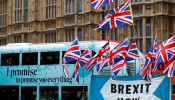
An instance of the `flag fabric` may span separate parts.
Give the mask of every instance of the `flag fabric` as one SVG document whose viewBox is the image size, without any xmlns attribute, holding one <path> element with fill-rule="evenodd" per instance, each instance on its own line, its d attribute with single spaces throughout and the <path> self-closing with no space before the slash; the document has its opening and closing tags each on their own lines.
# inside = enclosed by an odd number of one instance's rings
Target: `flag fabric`
<svg viewBox="0 0 175 100">
<path fill-rule="evenodd" d="M 63 72 L 66 77 L 69 77 L 68 71 L 67 70 L 65 64 L 71 62 L 71 61 L 75 61 L 79 59 L 80 57 L 81 52 L 80 54 L 80 48 L 78 42 L 78 38 L 76 37 L 71 45 L 64 55 L 63 60 Z"/>
<path fill-rule="evenodd" d="M 152 79 L 152 69 L 153 65 L 152 67 L 153 64 L 151 64 L 155 61 L 155 57 L 157 50 L 157 36 L 156 36 L 153 42 L 147 57 L 146 60 L 145 64 L 142 70 L 142 78 L 147 81 L 151 81 Z"/>
<path fill-rule="evenodd" d="M 174 77 L 175 75 L 175 56 L 172 56 L 168 61 L 166 65 L 167 65 L 167 67 L 164 71 L 164 74 L 169 77 Z"/>
<path fill-rule="evenodd" d="M 113 65 L 114 63 L 114 57 L 118 57 L 123 54 L 121 53 L 124 52 L 126 49 L 128 45 L 128 38 L 125 39 L 120 43 L 112 50 L 111 50 L 107 56 L 106 56 L 104 60 L 103 58 L 103 60 L 100 64 L 99 66 L 98 64 L 97 71 L 97 72 L 101 72 L 103 68 L 109 66 L 109 65 Z"/>
<path fill-rule="evenodd" d="M 157 69 L 157 68 L 161 62 L 165 62 L 170 60 L 174 55 L 175 51 L 175 36 L 171 37 L 171 38 L 167 40 L 162 43 L 161 42 L 161 46 L 160 44 L 157 50 L 156 59 L 156 63 L 154 69 L 155 72 Z"/>
<path fill-rule="evenodd" d="M 97 68 L 96 69 L 96 73 L 98 73 L 102 71 L 103 69 L 103 67 L 100 67 L 101 62 L 108 56 L 110 51 L 108 51 L 104 53 L 100 58 L 100 59 L 97 60 L 97 65 L 96 63 Z"/>
<path fill-rule="evenodd" d="M 138 58 L 139 58 L 138 51 L 135 49 L 137 49 L 136 44 L 136 36 L 138 35 L 136 35 L 129 45 L 128 45 L 126 49 L 122 54 L 122 55 L 114 57 L 114 59 L 113 57 L 114 63 L 111 69 L 113 72 L 115 77 L 116 77 L 118 73 L 124 65 L 125 65 L 126 61 L 134 60 Z M 129 56 L 133 58 L 128 60 L 127 59 Z M 133 54 L 132 55 L 132 56 L 129 55 Z"/>
<path fill-rule="evenodd" d="M 114 14 L 120 12 L 130 11 L 130 7 L 128 7 L 130 3 L 130 1 L 127 2 L 109 11 L 108 14 L 100 21 L 103 21 Z"/>
<path fill-rule="evenodd" d="M 65 62 L 63 58 L 63 72 L 66 77 L 69 77 L 69 74 L 65 65 Z"/>
<path fill-rule="evenodd" d="M 94 8 L 97 9 L 108 5 L 117 0 L 91 0 L 91 3 Z"/>
<path fill-rule="evenodd" d="M 81 56 L 77 61 L 73 69 L 73 71 L 72 78 L 76 78 L 75 79 L 79 85 L 79 79 L 78 68 L 83 67 L 91 58 L 91 56 L 89 50 L 89 46 L 83 53 Z"/>
<path fill-rule="evenodd" d="M 86 71 L 90 71 L 97 63 L 97 59 L 98 61 L 102 56 L 103 55 L 108 51 L 110 50 L 109 41 L 98 51 L 98 53 L 93 56 L 84 66 L 86 67 Z"/>
<path fill-rule="evenodd" d="M 129 47 L 127 54 L 127 58 L 126 61 L 129 61 L 134 60 L 139 58 L 138 49 L 137 50 L 136 40 L 137 34 L 132 41 L 133 42 L 130 46 L 129 44 L 130 49 Z"/>
<path fill-rule="evenodd" d="M 133 25 L 133 20 L 131 6 L 130 1 L 129 1 L 124 4 L 118 7 L 117 7 L 110 11 L 109 12 L 99 23 L 99 25 L 96 30 L 110 29 L 111 28 L 122 27 L 130 25 Z"/>
</svg>

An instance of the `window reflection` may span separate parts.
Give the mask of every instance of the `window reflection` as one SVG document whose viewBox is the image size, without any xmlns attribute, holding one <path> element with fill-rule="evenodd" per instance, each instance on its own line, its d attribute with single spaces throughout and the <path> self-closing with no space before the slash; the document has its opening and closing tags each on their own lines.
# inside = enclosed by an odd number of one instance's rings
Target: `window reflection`
<svg viewBox="0 0 175 100">
<path fill-rule="evenodd" d="M 82 95 L 83 87 L 81 86 L 71 86 L 67 87 L 63 86 L 62 89 L 62 100 L 82 100 L 81 97 L 82 99 Z M 85 86 L 84 89 L 84 94 L 85 100 L 89 100 L 87 98 L 87 86 Z"/>
<path fill-rule="evenodd" d="M 21 100 L 37 100 L 37 87 L 21 87 Z"/>
<path fill-rule="evenodd" d="M 58 100 L 58 87 L 40 87 L 40 100 Z"/>
<path fill-rule="evenodd" d="M 19 65 L 19 53 L 16 53 L 12 54 L 1 54 L 1 66 L 6 66 Z"/>
<path fill-rule="evenodd" d="M 19 87 L 17 86 L 0 86 L 0 100 L 19 100 Z"/>
</svg>

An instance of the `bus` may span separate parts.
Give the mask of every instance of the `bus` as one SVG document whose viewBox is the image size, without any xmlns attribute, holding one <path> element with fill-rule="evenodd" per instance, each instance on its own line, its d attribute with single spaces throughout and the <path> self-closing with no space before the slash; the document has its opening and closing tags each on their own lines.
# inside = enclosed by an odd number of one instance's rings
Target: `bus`
<svg viewBox="0 0 175 100">
<path fill-rule="evenodd" d="M 87 100 L 90 100 L 91 79 L 93 75 L 114 75 L 110 70 L 110 66 L 105 68 L 101 73 L 95 73 L 95 67 L 92 71 L 88 72 L 85 71 L 85 68 L 79 68 L 80 81 L 78 85 L 74 78 L 69 77 L 69 78 L 65 77 L 63 73 L 62 60 L 65 53 L 71 44 L 70 42 L 61 42 L 59 43 L 43 43 L 39 44 L 25 43 L 18 43 L 5 45 L 0 47 L 0 100 L 80 100 L 82 97 L 83 86 L 84 88 L 84 93 Z M 81 41 L 79 42 L 81 53 L 90 45 L 89 49 L 92 56 L 108 41 L 104 41 Z M 118 76 L 128 76 L 127 68 L 128 66 L 132 69 L 131 71 L 136 74 L 141 69 L 137 59 L 136 61 L 128 62 L 127 66 L 123 67 Z M 73 67 L 75 64 L 75 62 L 71 62 L 65 65 L 67 69 L 71 77 L 73 71 Z M 114 41 L 110 41 L 110 46 L 112 50 L 120 42 Z M 140 51 L 139 53 L 140 57 L 145 60 L 144 56 Z"/>
</svg>

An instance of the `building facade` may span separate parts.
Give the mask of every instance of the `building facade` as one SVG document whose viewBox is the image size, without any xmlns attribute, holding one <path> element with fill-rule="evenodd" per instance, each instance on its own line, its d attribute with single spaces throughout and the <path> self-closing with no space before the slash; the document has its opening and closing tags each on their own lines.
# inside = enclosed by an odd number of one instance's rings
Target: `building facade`
<svg viewBox="0 0 175 100">
<path fill-rule="evenodd" d="M 107 39 L 107 36 L 110 36 L 110 40 L 122 41 L 125 37 L 129 37 L 130 41 L 134 37 L 134 33 L 138 33 L 137 43 L 139 50 L 145 54 L 149 51 L 150 47 L 156 33 L 158 37 L 158 44 L 159 44 L 170 37 L 175 34 L 175 26 L 172 25 L 175 23 L 175 11 L 173 10 L 175 7 L 175 0 L 131 0 L 132 4 L 132 8 L 134 17 L 134 26 L 130 26 L 119 28 L 101 31 L 94 30 L 98 25 L 99 21 L 112 9 L 126 2 L 128 0 L 117 0 L 110 5 L 97 10 L 94 9 L 91 5 L 91 0 L 0 0 L 0 44 L 5 45 L 9 43 L 47 43 L 68 41 L 72 41 L 76 35 L 77 37 L 78 35 L 79 41 L 83 41 L 98 40 Z"/>
</svg>

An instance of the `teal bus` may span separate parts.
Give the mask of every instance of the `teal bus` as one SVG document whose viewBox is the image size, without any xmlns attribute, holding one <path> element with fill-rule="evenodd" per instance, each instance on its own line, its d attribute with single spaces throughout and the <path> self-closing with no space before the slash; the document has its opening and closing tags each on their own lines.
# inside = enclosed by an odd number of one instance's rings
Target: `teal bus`
<svg viewBox="0 0 175 100">
<path fill-rule="evenodd" d="M 89 100 L 90 96 L 91 78 L 94 75 L 113 75 L 111 71 L 110 72 L 110 67 L 106 67 L 101 73 L 95 73 L 95 70 L 88 72 L 84 71 L 83 72 L 84 68 L 79 68 L 80 83 L 78 85 L 74 78 L 68 78 L 63 75 L 62 63 L 62 59 L 64 54 L 69 47 L 71 43 L 67 42 L 62 42 L 58 43 L 44 43 L 40 44 L 22 43 L 10 44 L 0 47 L 0 62 L 1 60 L 0 67 L 0 100 L 80 100 L 82 96 L 83 86 L 84 88 L 85 97 Z M 80 41 L 79 43 L 81 51 L 82 52 L 90 45 L 89 49 L 92 56 L 108 41 L 93 41 L 92 45 L 90 41 Z M 128 74 L 126 69 L 128 65 L 131 67 L 137 64 L 136 68 L 132 70 L 135 74 L 140 68 L 137 59 L 136 61 L 131 62 L 120 71 L 119 76 L 127 76 Z M 71 77 L 73 67 L 76 62 L 69 62 L 66 66 Z M 115 41 L 110 41 L 111 49 L 115 47 L 119 42 Z M 140 58 L 141 56 L 144 60 L 144 56 L 139 52 Z"/>
</svg>

